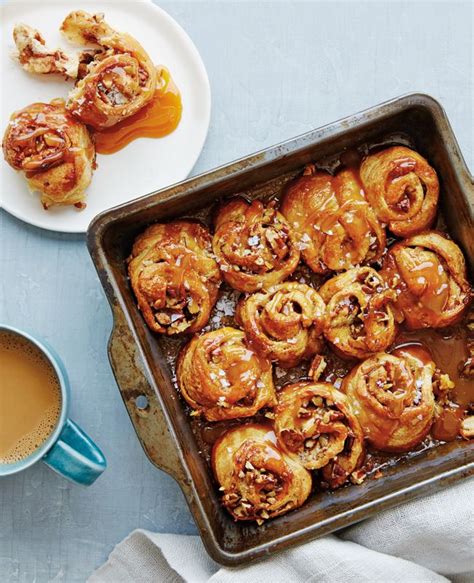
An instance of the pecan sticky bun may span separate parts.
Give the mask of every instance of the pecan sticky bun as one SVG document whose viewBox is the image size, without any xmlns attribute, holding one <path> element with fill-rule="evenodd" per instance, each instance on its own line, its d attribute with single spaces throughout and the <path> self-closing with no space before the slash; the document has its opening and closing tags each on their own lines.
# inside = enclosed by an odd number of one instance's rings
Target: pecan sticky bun
<svg viewBox="0 0 474 583">
<path fill-rule="evenodd" d="M 406 147 L 400 146 L 394 146 L 370 155 L 363 160 L 360 169 L 360 176 L 368 199 L 379 219 L 387 224 L 394 234 L 401 237 L 407 237 L 426 229 L 432 225 L 436 215 L 439 192 L 439 184 L 436 172 L 420 154 Z"/>
<path fill-rule="evenodd" d="M 312 483 L 311 474 L 291 456 L 283 452 L 277 445 L 274 431 L 263 425 L 249 424 L 231 429 L 218 439 L 213 448 L 212 455 L 212 465 L 215 477 L 220 485 L 220 490 L 223 494 L 222 503 L 236 521 L 254 520 L 260 525 L 265 520 L 281 515 L 302 505 L 310 494 Z"/>
<path fill-rule="evenodd" d="M 439 233 L 432 231 L 419 234 L 393 245 L 385 257 L 381 273 L 391 288 L 395 289 L 397 294 L 396 306 L 398 319 L 405 320 L 407 327 L 412 329 L 445 327 L 457 323 L 463 316 L 468 307 L 472 297 L 470 285 L 467 280 L 465 260 L 461 251 L 455 243 Z"/>
<path fill-rule="evenodd" d="M 357 265 L 374 262 L 382 255 L 385 245 L 385 232 L 366 200 L 356 171 L 345 169 L 334 176 L 324 172 L 315 170 L 314 166 L 308 165 L 302 176 L 290 185 L 286 193 L 280 210 L 299 237 L 299 244 L 304 261 L 315 273 L 326 273 L 331 270 L 337 271 L 349 269 Z"/>
<path fill-rule="evenodd" d="M 52 49 L 46 45 L 44 38 L 39 31 L 25 24 L 18 24 L 14 27 L 13 36 L 16 47 L 16 57 L 21 65 L 27 72 L 37 74 L 58 74 L 75 79 L 78 74 L 78 70 L 80 61 L 79 56 L 67 54 L 60 49 Z"/>
<path fill-rule="evenodd" d="M 224 279 L 230 286 L 240 291 L 251 292 L 270 287 L 286 279 L 297 267 L 300 255 L 295 243 L 294 236 L 286 220 L 276 209 L 273 202 L 265 206 L 258 199 L 250 203 L 241 197 L 236 197 L 221 208 L 217 214 L 215 222 L 215 234 L 213 240 L 213 248 Z"/>
<path fill-rule="evenodd" d="M 255 353 L 247 344 L 243 332 L 231 327 L 225 327 L 193 338 L 182 350 L 179 356 L 176 369 L 178 385 L 185 400 L 198 414 L 203 414 L 208 421 L 216 421 L 244 417 L 255 415 L 261 408 L 274 405 L 276 401 L 272 375 L 272 366 L 269 360 Z"/>
<path fill-rule="evenodd" d="M 354 470 L 362 463 L 364 456 L 364 435 L 357 418 L 351 409 L 350 402 L 344 394 L 327 382 L 306 382 L 302 381 L 286 386 L 279 394 L 275 417 L 275 430 L 279 443 L 284 450 L 296 456 L 302 465 L 311 470 L 320 469 L 324 484 L 331 488 L 336 488 L 343 484 Z"/>
<path fill-rule="evenodd" d="M 49 103 L 34 103 L 12 114 L 3 138 L 3 148 L 4 158 L 12 168 L 24 172 L 30 190 L 41 192 L 41 201 L 45 209 L 55 205 L 74 205 L 84 208 L 85 191 L 90 184 L 95 163 L 95 149 L 86 127 L 72 116 L 65 108 L 63 100 L 57 99 Z"/>
<path fill-rule="evenodd" d="M 220 283 L 219 269 L 211 251 L 211 237 L 206 228 L 197 222 L 183 220 L 165 224 L 156 224 L 149 227 L 136 239 L 133 247 L 128 269 L 132 287 L 144 318 L 151 330 L 158 333 L 172 335 L 184 332 L 193 333 L 203 328 L 207 323 L 216 300 Z"/>
<path fill-rule="evenodd" d="M 389 452 L 403 452 L 411 449 L 421 442 L 428 433 L 434 418 L 435 404 L 433 389 L 433 377 L 436 367 L 429 354 L 420 357 L 420 349 L 415 352 L 407 348 L 396 350 L 391 354 L 383 353 L 376 354 L 356 366 L 343 381 L 342 390 L 346 393 L 359 420 L 367 440 L 377 449 Z"/>
<path fill-rule="evenodd" d="M 243 328 L 251 346 L 264 356 L 284 367 L 292 367 L 299 363 L 302 359 L 309 358 L 319 352 L 322 347 L 322 333 L 324 321 L 325 305 L 318 293 L 310 286 L 296 282 L 285 282 L 261 292 L 257 292 L 241 300 L 237 306 L 236 319 Z"/>
<path fill-rule="evenodd" d="M 92 15 L 82 11 L 70 12 L 61 26 L 61 31 L 69 41 L 81 45 L 96 44 L 101 48 L 93 57 L 81 73 L 75 88 L 70 92 L 67 107 L 78 119 L 96 129 L 100 129 L 112 126 L 135 113 L 153 99 L 157 83 L 157 74 L 155 66 L 141 45 L 131 35 L 117 32 L 107 24 L 101 14 Z"/>
<path fill-rule="evenodd" d="M 349 270 L 330 279 L 320 288 L 319 293 L 327 305 L 325 322 L 324 335 L 338 353 L 351 358 L 364 358 L 376 352 L 384 350 L 394 341 L 396 333 L 396 325 L 392 304 L 395 299 L 395 292 L 389 289 L 383 278 L 373 269 L 369 267 L 362 267 Z"/>
</svg>

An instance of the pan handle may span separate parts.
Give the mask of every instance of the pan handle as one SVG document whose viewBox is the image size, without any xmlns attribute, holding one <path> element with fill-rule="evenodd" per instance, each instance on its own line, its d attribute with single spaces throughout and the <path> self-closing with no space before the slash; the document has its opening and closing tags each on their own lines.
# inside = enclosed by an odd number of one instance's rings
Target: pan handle
<svg viewBox="0 0 474 583">
<path fill-rule="evenodd" d="M 167 421 L 160 401 L 152 386 L 147 374 L 142 354 L 120 308 L 115 306 L 114 313 L 114 326 L 109 341 L 108 350 L 110 362 L 125 405 L 140 442 L 146 454 L 152 463 L 174 477 L 178 482 L 182 483 L 185 473 L 175 443 L 170 434 Z"/>
</svg>

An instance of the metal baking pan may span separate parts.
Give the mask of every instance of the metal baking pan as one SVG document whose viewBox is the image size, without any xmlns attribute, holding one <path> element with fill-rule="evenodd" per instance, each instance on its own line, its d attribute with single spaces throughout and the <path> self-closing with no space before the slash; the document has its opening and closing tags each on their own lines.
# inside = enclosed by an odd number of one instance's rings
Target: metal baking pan
<svg viewBox="0 0 474 583">
<path fill-rule="evenodd" d="M 135 236 L 151 223 L 189 215 L 225 196 L 237 193 L 257 195 L 265 190 L 265 184 L 277 188 L 309 162 L 330 157 L 361 144 L 378 140 L 389 134 L 408 135 L 417 149 L 436 169 L 441 181 L 441 209 L 451 235 L 462 246 L 472 272 L 474 268 L 473 216 L 474 212 L 474 185 L 444 111 L 440 104 L 427 95 L 411 94 L 387 102 L 191 179 L 107 211 L 95 218 L 88 230 L 88 247 L 113 312 L 114 323 L 109 345 L 109 356 L 116 380 L 138 437 L 151 462 L 174 477 L 183 491 L 209 554 L 221 564 L 236 565 L 326 534 L 368 517 L 379 511 L 436 490 L 474 473 L 474 443 L 460 440 L 438 445 L 385 470 L 381 480 L 367 480 L 361 485 L 343 487 L 333 492 L 316 492 L 301 508 L 258 527 L 252 524 L 236 523 L 222 507 L 207 462 L 200 453 L 188 416 L 174 385 L 169 363 L 159 341 L 147 328 L 136 306 L 127 276 L 126 263 Z"/>
</svg>

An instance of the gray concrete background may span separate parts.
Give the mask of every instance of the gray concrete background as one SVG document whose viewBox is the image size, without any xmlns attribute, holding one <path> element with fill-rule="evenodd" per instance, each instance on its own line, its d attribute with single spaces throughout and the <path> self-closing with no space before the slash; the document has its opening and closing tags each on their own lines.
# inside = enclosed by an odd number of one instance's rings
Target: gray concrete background
<svg viewBox="0 0 474 583">
<path fill-rule="evenodd" d="M 444 104 L 469 167 L 473 170 L 473 4 L 469 2 L 168 2 L 159 2 L 188 32 L 201 52 L 211 80 L 213 107 L 209 138 L 194 173 L 203 171 L 406 92 L 419 91 L 433 95 Z M 54 234 L 31 227 L 0 211 L 0 321 L 38 332 L 57 348 L 68 368 L 73 386 L 71 416 L 97 440 L 108 458 L 109 468 L 102 478 L 88 490 L 71 485 L 40 464 L 16 476 L 0 480 L 0 581 L 10 583 L 51 581 L 73 583 L 83 580 L 106 559 L 115 544 L 136 527 L 165 532 L 195 533 L 195 527 L 179 488 L 171 478 L 151 466 L 140 448 L 109 369 L 105 348 L 111 327 L 111 315 L 88 254 L 83 237 Z"/>
</svg>

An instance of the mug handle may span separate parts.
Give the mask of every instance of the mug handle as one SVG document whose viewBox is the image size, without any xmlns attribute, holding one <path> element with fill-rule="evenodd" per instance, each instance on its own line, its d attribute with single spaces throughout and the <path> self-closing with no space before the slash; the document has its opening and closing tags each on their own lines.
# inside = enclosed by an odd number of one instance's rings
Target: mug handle
<svg viewBox="0 0 474 583">
<path fill-rule="evenodd" d="M 102 452 L 86 433 L 71 420 L 67 419 L 63 428 L 57 440 L 48 452 L 43 458 L 44 463 L 52 469 L 64 477 L 78 484 L 89 486 L 101 475 L 106 468 L 106 460 Z"/>
</svg>

